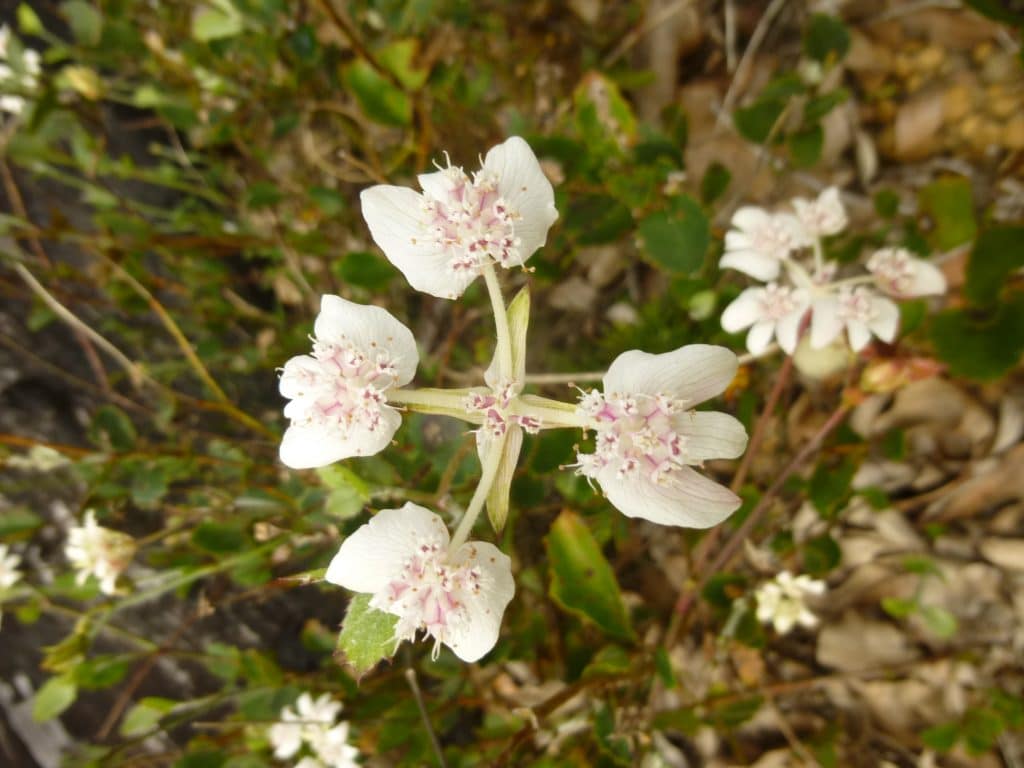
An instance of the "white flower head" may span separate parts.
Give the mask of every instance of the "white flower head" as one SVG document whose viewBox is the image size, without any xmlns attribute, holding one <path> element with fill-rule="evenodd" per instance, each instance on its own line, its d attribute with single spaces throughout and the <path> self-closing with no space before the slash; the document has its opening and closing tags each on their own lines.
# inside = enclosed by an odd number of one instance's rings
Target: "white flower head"
<svg viewBox="0 0 1024 768">
<path fill-rule="evenodd" d="M 315 325 L 313 354 L 293 357 L 284 365 L 279 384 L 280 394 L 291 400 L 283 411 L 291 422 L 282 440 L 280 455 L 283 464 L 296 469 L 321 467 L 345 458 L 375 454 L 386 447 L 402 422 L 399 413 L 387 403 L 387 390 L 407 384 L 413 378 L 418 362 L 415 340 L 410 330 L 382 308 L 357 304 L 333 295 L 324 295 Z"/>
<path fill-rule="evenodd" d="M 778 340 L 779 346 L 789 355 L 796 349 L 801 321 L 810 303 L 806 291 L 770 283 L 764 287 L 752 287 L 745 290 L 724 310 L 721 319 L 722 328 L 731 334 L 750 327 L 746 342 L 747 348 L 752 354 L 758 355 L 765 351 L 775 336 Z"/>
<path fill-rule="evenodd" d="M 786 635 L 794 626 L 813 627 L 819 620 L 806 604 L 806 599 L 811 596 L 820 596 L 826 591 L 825 581 L 816 580 L 806 575 L 794 576 L 789 571 L 782 571 L 773 579 L 762 584 L 755 592 L 757 607 L 756 615 L 759 621 L 773 625 L 777 633 Z"/>
<path fill-rule="evenodd" d="M 730 223 L 731 229 L 726 233 L 724 254 L 720 261 L 720 267 L 735 269 L 762 281 L 772 281 L 778 278 L 781 264 L 793 251 L 808 246 L 809 242 L 801 224 L 795 216 L 785 213 L 771 213 L 756 206 L 746 206 L 736 211 Z"/>
<path fill-rule="evenodd" d="M 0 111 L 16 115 L 23 111 L 26 101 L 19 91 L 34 91 L 38 85 L 38 81 L 41 71 L 40 54 L 32 49 L 22 49 L 19 68 L 13 68 L 9 63 L 9 46 L 11 33 L 7 24 L 0 26 L 0 92 L 10 86 L 15 93 L 0 93 Z"/>
<path fill-rule="evenodd" d="M 738 364 L 735 354 L 722 346 L 690 345 L 668 353 L 656 355 L 633 350 L 621 354 L 610 367 L 603 380 L 603 393 L 594 390 L 583 395 L 577 408 L 595 434 L 595 452 L 577 455 L 577 473 L 597 482 L 611 503 L 627 516 L 643 518 L 661 524 L 705 529 L 722 521 L 740 506 L 740 499 L 728 489 L 693 470 L 707 459 L 738 457 L 746 447 L 747 433 L 738 419 L 723 413 L 691 410 L 694 406 L 724 391 L 734 377 Z"/>
<path fill-rule="evenodd" d="M 76 582 L 81 585 L 91 576 L 95 576 L 99 581 L 101 591 L 105 594 L 114 594 L 116 590 L 116 579 L 129 565 L 136 551 L 136 546 L 132 536 L 98 525 L 93 510 L 87 510 L 83 525 L 70 528 L 65 549 L 65 555 L 78 572 Z"/>
<path fill-rule="evenodd" d="M 4 544 L 0 544 L 0 590 L 6 590 L 13 586 L 22 579 L 23 575 L 20 569 L 21 561 L 21 557 L 9 550 L 8 546 Z"/>
<path fill-rule="evenodd" d="M 872 273 L 879 288 L 892 296 L 903 298 L 945 294 L 947 287 L 945 277 L 940 269 L 930 262 L 916 257 L 908 250 L 901 248 L 883 248 L 872 254 L 867 263 L 867 269 Z"/>
<path fill-rule="evenodd" d="M 488 152 L 479 171 L 470 178 L 460 167 L 450 166 L 418 177 L 423 193 L 405 187 L 378 185 L 361 192 L 362 211 L 373 238 L 385 255 L 405 276 L 414 289 L 443 298 L 457 299 L 489 263 L 496 263 L 503 267 L 521 266 L 546 240 L 549 228 L 557 218 L 553 190 L 530 146 L 521 137 L 512 137 Z"/>
<path fill-rule="evenodd" d="M 448 645 L 461 660 L 474 662 L 486 654 L 497 642 L 502 616 L 515 591 L 510 559 L 491 543 L 468 541 L 453 552 L 449 549 L 449 532 L 440 517 L 422 506 L 407 502 L 402 508 L 382 510 L 345 540 L 327 569 L 326 580 L 351 590 L 371 594 L 370 606 L 398 617 L 394 641 L 412 640 L 420 630 L 434 639 L 434 656 L 438 654 L 440 644 Z"/>
<path fill-rule="evenodd" d="M 313 752 L 312 756 L 303 757 L 296 765 L 323 768 L 352 768 L 358 765 L 355 759 L 359 754 L 357 749 L 348 744 L 348 722 L 334 723 L 343 705 L 325 693 L 314 699 L 310 693 L 304 692 L 298 698 L 294 707 L 287 706 L 281 710 L 280 721 L 269 728 L 268 738 L 275 757 L 282 760 L 292 759 L 305 745 Z"/>
<path fill-rule="evenodd" d="M 833 293 L 822 295 L 814 300 L 811 325 L 811 348 L 818 349 L 823 348 L 838 338 L 845 329 L 851 349 L 857 353 L 870 342 L 872 335 L 889 344 L 895 339 L 899 325 L 899 309 L 892 301 L 863 286 L 851 289 L 844 287 Z"/>
<path fill-rule="evenodd" d="M 798 220 L 809 238 L 818 238 L 837 234 L 845 229 L 848 223 L 848 218 L 837 187 L 831 186 L 826 189 L 814 200 L 796 198 L 792 201 Z"/>
</svg>

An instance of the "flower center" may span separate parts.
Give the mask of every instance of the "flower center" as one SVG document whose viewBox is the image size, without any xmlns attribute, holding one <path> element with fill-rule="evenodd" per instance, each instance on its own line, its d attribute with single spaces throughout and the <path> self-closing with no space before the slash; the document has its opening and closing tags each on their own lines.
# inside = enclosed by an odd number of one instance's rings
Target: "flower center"
<svg viewBox="0 0 1024 768">
<path fill-rule="evenodd" d="M 439 197 L 425 191 L 422 223 L 426 239 L 449 255 L 448 268 L 454 274 L 477 274 L 490 258 L 506 268 L 521 262 L 520 241 L 514 233 L 514 224 L 521 216 L 499 195 L 496 176 L 482 171 L 475 174 L 472 180 L 459 168 L 450 166 L 443 170 L 445 193 Z"/>
<path fill-rule="evenodd" d="M 914 266 L 907 254 L 895 249 L 882 249 L 871 256 L 867 264 L 868 270 L 874 274 L 883 285 L 895 293 L 905 293 L 912 287 L 915 271 Z"/>
<path fill-rule="evenodd" d="M 484 440 L 500 437 L 506 433 L 509 423 L 520 425 L 527 433 L 535 434 L 540 431 L 540 421 L 535 417 L 518 415 L 509 413 L 510 406 L 518 395 L 520 387 L 514 383 L 508 382 L 500 385 L 493 390 L 473 392 L 467 397 L 464 405 L 467 411 L 480 413 L 484 418 L 479 431 L 480 437 Z"/>
<path fill-rule="evenodd" d="M 662 395 L 633 394 L 629 395 L 614 394 L 606 395 L 595 390 L 581 396 L 578 410 L 589 418 L 591 428 L 596 432 L 594 454 L 577 454 L 577 473 L 593 479 L 605 468 L 613 469 L 618 479 L 633 479 L 646 476 L 653 484 L 667 485 L 671 483 L 675 472 L 691 463 L 686 452 L 686 436 L 677 429 L 677 422 L 681 414 L 685 412 L 685 401 L 672 399 Z"/>
<path fill-rule="evenodd" d="M 838 317 L 845 322 L 856 321 L 863 323 L 869 323 L 875 316 L 872 300 L 872 294 L 864 288 L 858 288 L 851 291 L 841 291 L 838 297 Z"/>
<path fill-rule="evenodd" d="M 364 349 L 343 338 L 336 343 L 314 339 L 312 356 L 294 358 L 287 363 L 282 373 L 282 389 L 293 398 L 285 409 L 285 414 L 293 423 L 318 424 L 344 433 L 355 427 L 373 432 L 378 428 L 386 401 L 386 390 L 395 384 L 398 371 L 395 361 L 389 352 L 371 343 L 370 349 Z"/>
<path fill-rule="evenodd" d="M 414 639 L 417 632 L 421 630 L 435 639 L 433 655 L 436 659 L 441 642 L 448 644 L 453 629 L 465 623 L 468 619 L 466 604 L 481 592 L 482 572 L 478 567 L 466 563 L 455 565 L 448 563 L 447 545 L 438 538 L 424 538 L 418 542 L 412 555 L 404 561 L 401 569 L 382 591 L 375 594 L 370 601 L 370 606 L 398 616 L 394 638 L 397 643 Z"/>
<path fill-rule="evenodd" d="M 764 319 L 778 321 L 798 308 L 800 304 L 792 288 L 771 283 L 766 286 L 760 301 L 761 314 Z"/>
</svg>

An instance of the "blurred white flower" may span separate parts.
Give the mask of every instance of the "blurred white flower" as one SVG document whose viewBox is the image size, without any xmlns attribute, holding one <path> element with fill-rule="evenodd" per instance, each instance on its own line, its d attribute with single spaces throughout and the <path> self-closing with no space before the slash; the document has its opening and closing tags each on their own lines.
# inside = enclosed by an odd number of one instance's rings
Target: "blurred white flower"
<svg viewBox="0 0 1024 768">
<path fill-rule="evenodd" d="M 815 199 L 796 198 L 792 201 L 797 217 L 809 238 L 818 238 L 837 234 L 845 229 L 848 223 L 848 218 L 837 187 L 832 186 L 827 188 Z"/>
<path fill-rule="evenodd" d="M 891 295 L 904 298 L 945 294 L 947 287 L 946 279 L 941 270 L 932 263 L 916 257 L 908 250 L 901 248 L 884 248 L 875 252 L 869 259 L 866 266 L 875 278 L 876 283 L 880 289 Z"/>
<path fill-rule="evenodd" d="M 136 550 L 135 542 L 130 535 L 97 525 L 93 510 L 87 510 L 84 525 L 71 528 L 68 533 L 68 539 L 65 549 L 65 555 L 78 572 L 76 582 L 81 585 L 91 576 L 95 576 L 99 581 L 101 591 L 106 594 L 114 594 L 116 590 L 116 580 L 131 562 Z"/>
<path fill-rule="evenodd" d="M 801 223 L 794 215 L 783 213 L 771 213 L 759 207 L 749 206 L 738 209 L 733 216 L 725 240 L 725 251 L 720 261 L 720 267 L 735 269 L 762 281 L 772 281 L 778 278 L 782 262 L 794 251 L 809 245 Z"/>
<path fill-rule="evenodd" d="M 27 453 L 20 455 L 12 455 L 5 460 L 5 466 L 15 469 L 40 472 L 48 472 L 69 465 L 70 461 L 61 453 L 45 445 L 37 444 L 31 447 Z"/>
<path fill-rule="evenodd" d="M 333 295 L 324 295 L 316 322 L 312 355 L 295 356 L 284 365 L 279 384 L 280 393 L 291 400 L 283 411 L 291 423 L 282 440 L 279 458 L 288 466 L 297 469 L 320 467 L 345 458 L 372 455 L 386 447 L 402 422 L 400 414 L 387 403 L 387 391 L 412 381 L 418 362 L 416 343 L 410 330 L 382 308 L 357 304 Z"/>
<path fill-rule="evenodd" d="M 755 592 L 757 604 L 756 614 L 759 621 L 773 625 L 778 634 L 786 634 L 795 626 L 812 627 L 816 625 L 818 620 L 814 613 L 809 610 L 806 604 L 807 597 L 822 595 L 826 589 L 825 581 L 816 580 L 806 575 L 794 576 L 789 571 L 782 571 L 773 579 L 762 584 Z"/>
<path fill-rule="evenodd" d="M 397 643 L 413 639 L 420 630 L 434 639 L 433 656 L 438 656 L 440 644 L 448 645 L 461 660 L 475 662 L 493 648 L 498 638 L 502 616 L 515 591 L 510 559 L 491 543 L 468 541 L 453 552 L 449 550 L 449 532 L 440 517 L 422 506 L 407 502 L 402 508 L 382 510 L 345 540 L 328 567 L 325 580 L 354 591 L 372 594 L 370 606 L 398 617 L 394 638 Z"/>
<path fill-rule="evenodd" d="M 801 320 L 810 304 L 806 291 L 770 283 L 766 286 L 746 288 L 724 311 L 721 318 L 722 328 L 731 334 L 750 327 L 746 342 L 747 348 L 755 356 L 765 351 L 774 337 L 778 339 L 779 345 L 787 354 L 792 354 L 796 348 Z"/>
<path fill-rule="evenodd" d="M 0 590 L 5 590 L 11 587 L 22 579 L 23 575 L 20 570 L 21 558 L 19 555 L 10 551 L 7 545 L 0 543 Z"/>
<path fill-rule="evenodd" d="M 362 212 L 375 242 L 415 289 L 443 298 L 457 299 L 489 263 L 496 263 L 505 268 L 521 265 L 546 242 L 547 232 L 557 218 L 553 190 L 530 146 L 521 137 L 512 137 L 489 151 L 480 170 L 470 178 L 460 167 L 450 166 L 418 177 L 423 194 L 402 186 L 378 185 L 361 192 Z"/>
<path fill-rule="evenodd" d="M 845 330 L 851 349 L 856 352 L 864 348 L 870 341 L 872 334 L 888 344 L 895 339 L 899 324 L 899 309 L 892 301 L 876 294 L 868 288 L 862 286 L 854 288 L 840 287 L 837 292 L 822 295 L 814 299 L 810 338 L 812 348 L 822 348 L 836 340 Z"/>
<path fill-rule="evenodd" d="M 26 101 L 20 91 L 33 91 L 38 85 L 38 77 L 41 72 L 40 56 L 38 52 L 32 49 L 24 49 L 21 54 L 20 61 L 16 67 L 11 66 L 8 49 L 11 36 L 10 30 L 6 24 L 0 27 L 0 91 L 10 86 L 16 93 L 0 93 L 0 112 L 18 115 L 23 111 Z"/>
<path fill-rule="evenodd" d="M 723 413 L 692 410 L 696 405 L 723 392 L 735 376 L 738 364 L 735 354 L 722 346 L 690 345 L 668 353 L 657 355 L 634 350 L 625 352 L 614 361 L 603 378 L 603 393 L 594 390 L 581 396 L 577 410 L 596 434 L 594 453 L 577 453 L 577 473 L 597 482 L 611 503 L 627 516 L 643 518 L 661 524 L 705 529 L 722 521 L 740 506 L 741 500 L 728 489 L 693 470 L 709 459 L 738 457 L 746 447 L 747 433 L 738 419 Z"/>
<path fill-rule="evenodd" d="M 302 748 L 305 743 L 314 755 L 302 757 L 295 768 L 351 768 L 357 765 L 358 750 L 348 743 L 349 723 L 334 723 L 343 705 L 325 693 L 314 699 L 310 693 L 304 692 L 298 697 L 294 708 L 287 706 L 281 710 L 280 721 L 269 729 L 268 738 L 275 757 L 284 760 L 294 757 Z"/>
</svg>

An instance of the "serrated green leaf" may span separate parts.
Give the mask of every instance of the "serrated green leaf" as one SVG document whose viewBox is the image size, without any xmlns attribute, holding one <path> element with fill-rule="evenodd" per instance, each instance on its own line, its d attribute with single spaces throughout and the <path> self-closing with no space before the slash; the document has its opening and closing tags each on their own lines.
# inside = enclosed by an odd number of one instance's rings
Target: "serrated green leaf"
<svg viewBox="0 0 1024 768">
<path fill-rule="evenodd" d="M 78 690 L 76 685 L 68 674 L 49 678 L 36 692 L 33 700 L 32 713 L 33 719 L 39 722 L 48 721 L 58 716 L 74 703 Z"/>
<path fill-rule="evenodd" d="M 550 565 L 549 595 L 562 608 L 595 624 L 611 636 L 626 640 L 634 640 L 635 636 L 615 575 L 588 527 L 576 513 L 566 510 L 555 520 L 545 541 Z"/>
<path fill-rule="evenodd" d="M 350 603 L 339 635 L 336 653 L 352 670 L 358 679 L 370 671 L 381 661 L 392 657 L 396 649 L 394 634 L 398 617 L 369 607 L 371 596 L 367 594 L 360 594 L 353 597 Z"/>
</svg>

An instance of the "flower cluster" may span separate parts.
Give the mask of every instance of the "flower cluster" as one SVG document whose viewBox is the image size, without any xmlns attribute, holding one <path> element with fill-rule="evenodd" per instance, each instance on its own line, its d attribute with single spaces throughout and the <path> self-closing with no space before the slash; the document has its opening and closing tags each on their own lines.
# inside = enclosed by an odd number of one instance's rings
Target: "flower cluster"
<svg viewBox="0 0 1024 768">
<path fill-rule="evenodd" d="M 939 268 L 901 248 L 885 248 L 875 251 L 866 262 L 867 274 L 841 275 L 839 265 L 825 260 L 822 239 L 843 232 L 849 222 L 837 189 L 831 186 L 813 200 L 797 198 L 792 201 L 794 212 L 771 212 L 751 206 L 741 208 L 733 215 L 720 265 L 749 275 L 766 285 L 747 288 L 724 311 L 721 320 L 724 330 L 735 333 L 749 328 L 745 344 L 752 354 L 762 354 L 775 338 L 785 353 L 794 354 L 805 322 L 809 322 L 811 349 L 821 349 L 844 338 L 855 353 L 867 346 L 873 336 L 889 344 L 897 337 L 900 311 L 892 300 L 945 293 L 945 278 Z"/>
<path fill-rule="evenodd" d="M 481 472 L 480 482 L 454 534 L 436 513 L 415 503 L 381 511 L 344 541 L 326 572 L 327 581 L 370 596 L 369 607 L 394 616 L 394 645 L 421 635 L 433 639 L 435 657 L 443 644 L 465 661 L 477 661 L 497 643 L 502 616 L 515 591 L 510 559 L 490 543 L 467 540 L 484 505 L 499 529 L 508 510 L 508 491 L 525 434 L 553 428 L 577 428 L 594 434 L 594 451 L 577 453 L 576 471 L 598 485 L 620 512 L 661 524 L 705 528 L 716 524 L 740 507 L 738 496 L 695 470 L 709 459 L 738 457 L 747 446 L 744 426 L 727 414 L 693 410 L 697 405 L 723 392 L 735 375 L 738 358 L 726 348 L 695 344 L 658 356 L 635 350 L 620 354 L 603 379 L 603 391 L 582 392 L 578 403 L 565 403 L 525 393 L 525 345 L 530 296 L 524 291 L 506 306 L 495 269 L 521 266 L 544 243 L 557 215 L 553 191 L 528 143 L 515 136 L 489 151 L 472 178 L 452 164 L 419 178 L 422 194 L 407 188 L 379 185 L 361 193 L 363 212 L 373 239 L 414 288 L 441 298 L 458 298 L 479 275 L 484 277 L 495 317 L 497 340 L 494 358 L 483 377 L 486 386 L 460 390 L 409 389 L 419 360 L 413 334 L 387 311 L 325 295 L 315 326 L 312 354 L 291 358 L 281 371 L 280 392 L 290 400 L 284 411 L 290 422 L 279 452 L 283 463 L 298 469 L 322 466 L 349 457 L 370 455 L 385 449 L 400 425 L 400 408 L 453 416 L 475 425 Z"/>
<path fill-rule="evenodd" d="M 84 584 L 91 575 L 98 579 L 101 592 L 110 595 L 115 594 L 117 577 L 127 568 L 135 554 L 136 546 L 132 536 L 98 525 L 93 510 L 87 510 L 83 526 L 74 526 L 69 530 L 67 543 L 65 547 L 65 555 L 78 572 L 76 580 L 79 585 Z"/>
<path fill-rule="evenodd" d="M 762 584 L 755 592 L 757 607 L 756 615 L 759 621 L 773 625 L 777 634 L 786 634 L 797 625 L 809 628 L 816 626 L 818 619 L 806 604 L 807 598 L 824 594 L 826 587 L 825 582 L 813 579 L 806 575 L 793 576 L 789 571 L 782 571 L 772 579 Z"/>
<path fill-rule="evenodd" d="M 329 694 L 322 694 L 315 699 L 307 691 L 298 697 L 294 707 L 286 706 L 281 710 L 280 721 L 269 729 L 268 738 L 275 757 L 281 760 L 289 760 L 296 756 L 305 745 L 311 754 L 305 755 L 295 764 L 295 768 L 353 768 L 357 765 L 358 750 L 349 744 L 349 724 L 345 721 L 336 724 L 337 717 L 342 708 L 342 704 L 332 699 Z"/>
<path fill-rule="evenodd" d="M 4 25 L 0 27 L 0 92 L 0 112 L 18 115 L 24 110 L 26 100 L 21 93 L 35 91 L 41 71 L 40 56 L 37 51 L 12 44 L 13 39 L 9 27 Z M 12 92 L 6 92 L 9 87 Z"/>
</svg>

